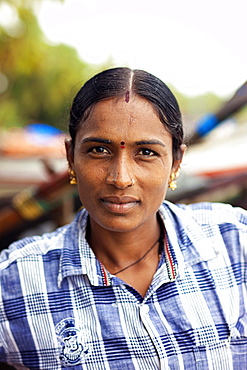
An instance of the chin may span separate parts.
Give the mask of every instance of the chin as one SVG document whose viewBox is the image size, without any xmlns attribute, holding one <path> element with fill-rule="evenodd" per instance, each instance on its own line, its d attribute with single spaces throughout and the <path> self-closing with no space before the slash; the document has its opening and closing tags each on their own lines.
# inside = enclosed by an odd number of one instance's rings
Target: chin
<svg viewBox="0 0 247 370">
<path fill-rule="evenodd" d="M 138 227 L 142 225 L 142 222 L 137 222 L 136 218 L 131 220 L 121 215 L 119 216 L 107 217 L 107 219 L 101 219 L 95 218 L 91 216 L 91 220 L 93 220 L 93 223 L 97 225 L 99 227 L 106 230 L 113 232 L 118 232 L 120 233 L 125 232 L 129 232 L 138 229 Z"/>
</svg>

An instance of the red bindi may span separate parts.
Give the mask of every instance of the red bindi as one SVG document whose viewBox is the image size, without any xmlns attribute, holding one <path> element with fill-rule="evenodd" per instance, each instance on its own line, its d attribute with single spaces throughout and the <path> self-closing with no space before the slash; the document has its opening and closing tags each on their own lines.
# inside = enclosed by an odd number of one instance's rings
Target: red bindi
<svg viewBox="0 0 247 370">
<path fill-rule="evenodd" d="M 121 146 L 121 149 L 124 149 L 125 147 L 125 141 L 121 141 L 120 145 L 121 144 L 120 148 Z"/>
<path fill-rule="evenodd" d="M 125 102 L 128 103 L 129 102 L 129 98 L 130 94 L 129 91 L 126 91 L 125 98 Z"/>
</svg>

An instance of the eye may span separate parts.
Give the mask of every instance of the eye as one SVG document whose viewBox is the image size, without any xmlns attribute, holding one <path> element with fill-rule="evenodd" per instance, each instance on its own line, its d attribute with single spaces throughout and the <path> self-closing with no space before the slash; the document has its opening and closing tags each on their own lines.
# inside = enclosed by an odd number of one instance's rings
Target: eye
<svg viewBox="0 0 247 370">
<path fill-rule="evenodd" d="M 93 147 L 88 150 L 89 154 L 90 153 L 98 155 L 107 154 L 111 153 L 108 151 L 110 150 L 102 146 L 95 146 L 97 147 Z"/>
<path fill-rule="evenodd" d="M 138 154 L 146 157 L 150 157 L 157 156 L 157 153 L 150 149 L 146 148 L 143 148 L 139 150 Z"/>
</svg>

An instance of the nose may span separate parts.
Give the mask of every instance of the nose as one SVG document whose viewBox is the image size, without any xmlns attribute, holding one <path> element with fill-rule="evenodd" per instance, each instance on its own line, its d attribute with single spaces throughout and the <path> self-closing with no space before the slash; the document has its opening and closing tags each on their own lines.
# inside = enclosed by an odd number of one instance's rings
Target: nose
<svg viewBox="0 0 247 370">
<path fill-rule="evenodd" d="M 114 186 L 120 189 L 124 189 L 133 185 L 134 185 L 134 181 L 130 174 L 131 172 L 131 166 L 130 161 L 123 157 L 117 157 L 119 158 L 114 158 L 110 164 L 108 170 L 107 176 L 106 179 L 106 183 Z"/>
</svg>

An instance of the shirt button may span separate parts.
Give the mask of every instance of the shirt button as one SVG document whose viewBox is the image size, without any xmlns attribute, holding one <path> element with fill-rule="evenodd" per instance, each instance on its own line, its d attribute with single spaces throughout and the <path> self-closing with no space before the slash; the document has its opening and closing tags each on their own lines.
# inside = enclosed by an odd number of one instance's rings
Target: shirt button
<svg viewBox="0 0 247 370">
<path fill-rule="evenodd" d="M 147 314 L 149 311 L 149 306 L 148 305 L 144 305 L 140 307 L 140 309 L 143 314 Z"/>
</svg>

